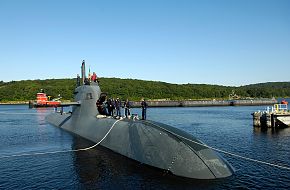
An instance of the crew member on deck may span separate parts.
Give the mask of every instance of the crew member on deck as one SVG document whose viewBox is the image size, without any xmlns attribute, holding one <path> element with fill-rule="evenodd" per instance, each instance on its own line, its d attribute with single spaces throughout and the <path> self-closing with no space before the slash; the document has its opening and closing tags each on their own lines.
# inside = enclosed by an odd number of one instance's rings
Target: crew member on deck
<svg viewBox="0 0 290 190">
<path fill-rule="evenodd" d="M 113 114 L 114 107 L 114 103 L 112 99 L 113 98 L 109 98 L 107 101 L 107 104 L 108 116 L 115 116 L 113 115 L 114 113 Z"/>
<path fill-rule="evenodd" d="M 99 100 L 97 100 L 96 104 L 98 111 L 101 115 L 108 115 L 106 107 L 106 96 L 101 97 Z"/>
<path fill-rule="evenodd" d="M 115 101 L 116 115 L 116 116 L 120 118 L 121 116 L 121 102 L 118 97 Z"/>
<path fill-rule="evenodd" d="M 142 120 L 146 120 L 146 113 L 148 105 L 146 101 L 145 100 L 144 98 L 141 103 L 142 113 Z"/>
<path fill-rule="evenodd" d="M 77 76 L 77 87 L 81 85 L 80 77 L 78 73 Z"/>
<path fill-rule="evenodd" d="M 124 103 L 125 115 L 127 119 L 130 115 L 130 110 L 131 106 L 129 100 L 127 99 Z"/>
<path fill-rule="evenodd" d="M 98 81 L 97 76 L 95 72 L 94 71 L 91 77 L 91 79 L 93 82 L 97 82 Z"/>
</svg>

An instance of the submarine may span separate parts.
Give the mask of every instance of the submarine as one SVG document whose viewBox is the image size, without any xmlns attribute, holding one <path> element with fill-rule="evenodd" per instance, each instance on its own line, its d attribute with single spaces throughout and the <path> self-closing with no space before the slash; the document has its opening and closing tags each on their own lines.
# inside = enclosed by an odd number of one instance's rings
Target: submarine
<svg viewBox="0 0 290 190">
<path fill-rule="evenodd" d="M 130 159 L 168 172 L 174 175 L 187 178 L 200 179 L 212 179 L 225 178 L 234 174 L 234 169 L 220 154 L 209 148 L 204 143 L 188 133 L 163 123 L 149 120 L 141 120 L 129 118 L 115 118 L 110 116 L 102 115 L 101 111 L 97 108 L 96 102 L 101 100 L 104 101 L 104 93 L 101 92 L 98 82 L 86 82 L 85 71 L 85 64 L 83 60 L 81 71 L 82 84 L 78 84 L 74 91 L 74 102 L 68 104 L 63 103 L 58 106 L 72 106 L 72 111 L 66 113 L 62 111 L 58 112 L 54 112 L 46 116 L 47 122 L 55 126 L 75 134 L 96 143 Z"/>
</svg>

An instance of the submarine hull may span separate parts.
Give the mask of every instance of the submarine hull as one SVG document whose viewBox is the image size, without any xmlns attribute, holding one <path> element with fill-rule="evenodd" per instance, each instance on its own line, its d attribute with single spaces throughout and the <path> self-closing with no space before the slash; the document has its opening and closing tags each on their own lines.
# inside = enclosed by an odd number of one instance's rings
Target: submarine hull
<svg viewBox="0 0 290 190">
<path fill-rule="evenodd" d="M 116 122 L 116 119 L 110 118 L 105 118 L 87 117 L 84 119 L 80 118 L 76 121 L 71 114 L 63 114 L 55 113 L 47 116 L 47 120 L 54 125 L 81 136 L 96 143 L 100 141 L 108 132 L 114 123 L 115 124 L 110 132 L 102 142 L 99 144 L 115 152 L 142 163 L 171 172 L 175 175 L 183 177 L 199 179 L 211 179 L 228 177 L 232 175 L 233 169 L 223 158 L 213 151 L 204 146 L 201 146 L 202 143 L 190 135 L 186 134 L 182 131 L 160 123 L 151 121 L 134 121 L 126 119 Z M 197 142 L 198 144 L 192 143 Z M 184 136 L 186 140 L 183 139 Z"/>
</svg>

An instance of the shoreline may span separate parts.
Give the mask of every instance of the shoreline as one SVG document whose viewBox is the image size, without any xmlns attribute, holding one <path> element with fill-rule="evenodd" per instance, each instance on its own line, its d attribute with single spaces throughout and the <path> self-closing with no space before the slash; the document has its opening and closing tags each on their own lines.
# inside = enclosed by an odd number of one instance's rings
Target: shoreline
<svg viewBox="0 0 290 190">
<path fill-rule="evenodd" d="M 252 99 L 250 100 L 151 100 L 146 101 L 148 105 L 148 107 L 204 107 L 223 106 L 251 106 L 266 105 L 270 105 L 277 104 L 279 100 L 273 99 Z M 29 105 L 29 101 L 11 101 L 9 102 L 0 102 L 0 105 Z M 133 108 L 134 107 L 141 107 L 141 101 L 130 101 Z M 66 102 L 68 101 L 63 101 Z"/>
</svg>

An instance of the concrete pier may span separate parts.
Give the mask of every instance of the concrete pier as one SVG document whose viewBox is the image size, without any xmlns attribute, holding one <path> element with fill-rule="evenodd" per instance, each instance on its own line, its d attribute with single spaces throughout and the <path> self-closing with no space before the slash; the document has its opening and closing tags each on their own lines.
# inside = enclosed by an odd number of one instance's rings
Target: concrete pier
<svg viewBox="0 0 290 190">
<path fill-rule="evenodd" d="M 290 111 L 288 110 L 288 106 L 284 104 L 275 104 L 274 106 L 270 108 L 268 107 L 266 111 L 260 112 L 260 111 L 252 113 L 253 117 L 253 126 L 255 127 L 274 128 L 281 128 L 290 127 Z"/>
<path fill-rule="evenodd" d="M 149 107 L 197 107 L 216 106 L 245 106 L 264 105 L 272 105 L 277 103 L 277 100 L 269 99 L 254 99 L 250 100 L 180 100 L 182 101 L 174 100 L 168 100 L 156 101 L 150 100 L 152 101 L 147 101 Z M 136 101 L 134 102 L 130 102 L 132 103 L 132 107 L 140 107 L 141 105 L 141 101 Z"/>
</svg>

